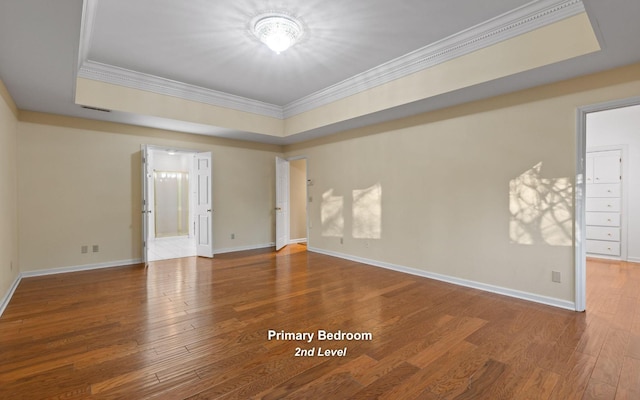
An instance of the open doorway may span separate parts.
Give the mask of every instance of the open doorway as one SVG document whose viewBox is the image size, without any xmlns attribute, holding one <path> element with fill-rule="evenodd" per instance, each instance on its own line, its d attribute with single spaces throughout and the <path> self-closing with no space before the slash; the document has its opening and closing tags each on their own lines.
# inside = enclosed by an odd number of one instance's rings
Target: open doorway
<svg viewBox="0 0 640 400">
<path fill-rule="evenodd" d="M 211 175 L 211 152 L 200 153 L 188 150 L 180 150 L 147 146 L 143 146 L 143 226 L 144 258 L 146 262 L 193 256 L 213 257 L 212 234 Z"/>
<path fill-rule="evenodd" d="M 576 266 L 576 311 L 584 311 L 587 305 L 586 296 L 587 257 L 591 260 L 606 260 L 640 262 L 640 181 L 640 102 L 640 98 L 632 98 L 613 102 L 583 107 L 578 110 L 577 155 L 575 252 Z"/>
<path fill-rule="evenodd" d="M 276 206 L 275 210 L 276 222 L 276 251 L 290 244 L 299 244 L 306 245 L 308 238 L 308 222 L 307 211 L 308 198 L 307 187 L 309 184 L 307 177 L 307 159 L 302 157 L 286 160 L 276 156 Z"/>
<path fill-rule="evenodd" d="M 195 236 L 192 228 L 194 219 L 193 212 L 193 159 L 194 153 L 180 152 L 174 150 L 150 149 L 150 162 L 151 176 L 149 200 L 153 210 L 148 221 L 148 228 L 150 233 L 148 243 L 148 260 L 152 261 L 193 256 L 196 256 L 196 245 Z"/>
</svg>

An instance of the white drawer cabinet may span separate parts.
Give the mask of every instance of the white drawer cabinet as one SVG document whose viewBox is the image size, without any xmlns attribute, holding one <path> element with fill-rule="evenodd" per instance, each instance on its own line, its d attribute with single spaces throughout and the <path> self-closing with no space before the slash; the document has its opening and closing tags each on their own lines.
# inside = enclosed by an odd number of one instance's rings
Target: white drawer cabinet
<svg viewBox="0 0 640 400">
<path fill-rule="evenodd" d="M 616 227 L 590 226 L 586 226 L 586 238 L 589 239 L 611 241 L 620 241 L 620 228 Z"/>
<path fill-rule="evenodd" d="M 621 194 L 621 184 L 586 184 L 586 198 L 620 198 Z"/>
<path fill-rule="evenodd" d="M 620 256 L 620 242 L 615 242 L 595 240 L 591 240 L 587 239 L 586 242 L 586 247 L 587 253 L 598 254 L 613 256 Z"/>
<path fill-rule="evenodd" d="M 586 194 L 585 199 L 586 219 L 586 250 L 588 254 L 596 256 L 615 257 L 621 256 L 621 242 L 622 238 L 621 231 L 622 215 L 624 211 L 622 207 L 621 154 L 621 150 L 608 150 L 606 151 L 588 151 L 586 155 Z"/>
<path fill-rule="evenodd" d="M 621 212 L 621 198 L 587 198 L 586 203 L 586 211 L 588 212 L 592 211 L 603 212 Z"/>
<path fill-rule="evenodd" d="M 620 226 L 620 213 L 588 212 L 586 214 L 586 223 L 587 227 L 592 226 L 613 226 L 617 227 Z"/>
</svg>

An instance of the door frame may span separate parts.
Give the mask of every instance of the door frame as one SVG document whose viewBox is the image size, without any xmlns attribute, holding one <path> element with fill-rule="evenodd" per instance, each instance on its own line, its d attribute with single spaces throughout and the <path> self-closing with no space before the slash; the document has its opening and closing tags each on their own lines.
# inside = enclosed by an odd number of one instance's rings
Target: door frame
<svg viewBox="0 0 640 400">
<path fill-rule="evenodd" d="M 574 210 L 575 214 L 574 225 L 574 252 L 575 286 L 575 310 L 581 312 L 586 310 L 586 223 L 585 198 L 586 184 L 585 180 L 586 164 L 586 142 L 587 114 L 595 112 L 604 111 L 632 106 L 640 105 L 640 96 L 628 98 L 578 107 L 576 111 L 576 151 L 575 155 L 576 165 L 575 188 L 575 199 Z"/>
<path fill-rule="evenodd" d="M 305 183 L 306 181 L 305 190 L 305 216 L 306 236 L 307 246 L 309 246 L 310 237 L 309 216 L 309 189 L 310 183 L 308 169 L 309 171 L 309 163 L 308 156 L 303 155 L 287 158 L 286 160 L 290 162 L 300 160 L 305 160 Z M 291 214 L 289 211 L 289 219 L 288 224 L 291 225 Z M 289 176 L 289 190 L 291 187 L 291 182 Z M 289 236 L 289 242 L 291 239 Z M 290 235 L 290 228 L 289 233 Z"/>
<path fill-rule="evenodd" d="M 310 246 L 310 231 L 309 200 L 309 186 L 311 186 L 309 175 L 309 158 L 305 155 L 298 155 L 300 156 L 284 157 L 276 156 L 276 160 L 280 159 L 285 161 L 290 165 L 290 161 L 305 160 L 305 179 L 306 183 L 305 188 L 305 220 L 306 238 L 307 246 Z M 291 214 L 290 209 L 291 205 L 290 196 L 291 181 L 290 168 L 287 168 L 289 172 L 286 180 L 287 182 L 287 209 L 285 213 L 284 223 L 285 225 L 285 243 L 283 247 L 285 247 L 291 243 L 290 231 L 291 219 Z M 278 231 L 277 227 L 278 221 L 278 216 L 276 213 L 275 218 L 275 238 L 276 252 L 278 249 Z M 278 189 L 278 168 L 276 163 L 275 180 L 275 192 L 277 197 Z M 275 212 L 278 213 L 278 203 L 276 197 Z"/>
</svg>

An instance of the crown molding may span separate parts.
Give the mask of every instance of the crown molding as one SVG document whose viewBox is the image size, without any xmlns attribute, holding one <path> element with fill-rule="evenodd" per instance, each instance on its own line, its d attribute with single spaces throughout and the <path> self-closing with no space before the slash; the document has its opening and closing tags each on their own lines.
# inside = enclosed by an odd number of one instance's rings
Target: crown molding
<svg viewBox="0 0 640 400">
<path fill-rule="evenodd" d="M 512 38 L 564 19 L 577 15 L 585 11 L 582 0 L 541 0 L 532 2 L 463 31 L 395 59 L 290 103 L 283 108 L 284 117 L 288 118 L 395 80 Z"/>
<path fill-rule="evenodd" d="M 88 60 L 83 63 L 78 72 L 78 77 L 89 79 L 122 86 L 203 103 L 271 117 L 283 119 L 283 109 L 279 106 L 251 99 L 180 82 L 98 62 Z"/>
<path fill-rule="evenodd" d="M 164 78 L 93 61 L 88 58 L 94 15 L 98 0 L 85 0 L 79 56 L 79 67 L 77 76 L 80 77 L 203 103 L 280 119 L 286 119 L 350 96 L 373 88 L 509 39 L 584 12 L 585 8 L 581 0 L 535 0 L 525 5 L 429 45 L 385 63 L 333 85 L 292 102 L 284 107 Z"/>
</svg>

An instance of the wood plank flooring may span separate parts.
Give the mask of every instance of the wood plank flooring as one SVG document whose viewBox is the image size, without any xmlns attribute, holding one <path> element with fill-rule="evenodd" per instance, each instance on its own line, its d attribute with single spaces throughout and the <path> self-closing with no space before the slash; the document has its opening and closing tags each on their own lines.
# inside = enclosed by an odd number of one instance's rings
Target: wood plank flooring
<svg viewBox="0 0 640 400">
<path fill-rule="evenodd" d="M 148 267 L 132 266 L 23 279 L 0 321 L 0 399 L 250 399 L 348 399 L 640 399 L 640 265 L 600 260 L 588 261 L 588 312 L 576 313 L 351 262 L 305 251 L 305 246 L 293 245 L 278 253 L 266 250 L 220 255 L 214 259 L 190 258 L 154 262 Z M 372 340 L 318 341 L 318 331 L 372 334 Z M 280 333 L 314 333 L 314 340 L 268 340 L 269 329 Z M 319 357 L 319 352 L 346 349 L 346 355 Z M 314 356 L 294 356 L 297 352 L 313 350 Z"/>
</svg>

